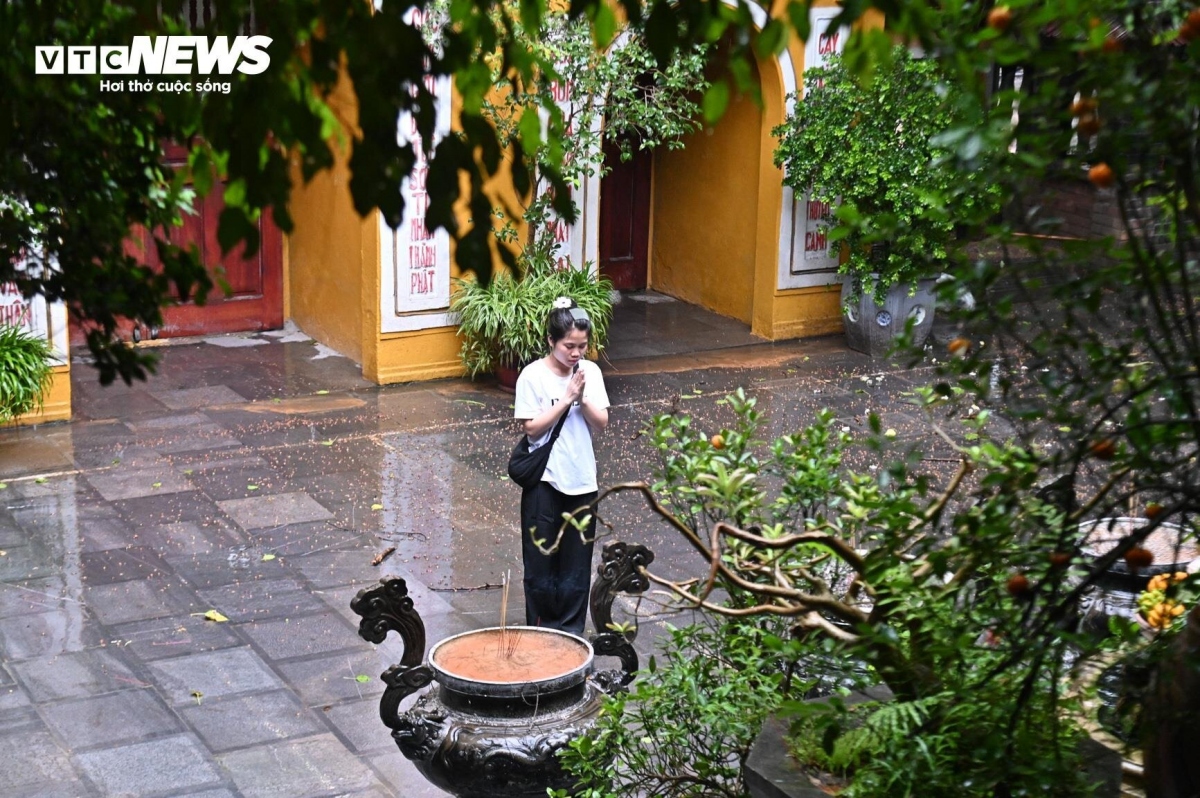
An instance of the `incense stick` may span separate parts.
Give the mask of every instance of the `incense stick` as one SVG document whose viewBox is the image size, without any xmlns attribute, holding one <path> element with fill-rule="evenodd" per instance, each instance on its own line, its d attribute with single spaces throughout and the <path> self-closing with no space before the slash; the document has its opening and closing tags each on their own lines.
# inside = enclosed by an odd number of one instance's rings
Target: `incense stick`
<svg viewBox="0 0 1200 798">
<path fill-rule="evenodd" d="M 500 629 L 500 653 L 505 659 L 510 659 L 514 656 L 519 642 L 520 632 L 512 632 L 507 629 L 507 611 L 510 593 L 511 579 L 511 572 L 507 570 L 502 583 Z"/>
</svg>

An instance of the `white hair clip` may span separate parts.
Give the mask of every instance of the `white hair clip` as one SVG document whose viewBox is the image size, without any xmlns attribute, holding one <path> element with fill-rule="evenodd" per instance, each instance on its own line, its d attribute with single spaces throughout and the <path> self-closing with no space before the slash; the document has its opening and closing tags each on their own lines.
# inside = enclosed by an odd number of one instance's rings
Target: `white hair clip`
<svg viewBox="0 0 1200 798">
<path fill-rule="evenodd" d="M 561 296 L 554 300 L 553 305 L 553 309 L 570 309 L 573 303 L 571 297 Z"/>
</svg>

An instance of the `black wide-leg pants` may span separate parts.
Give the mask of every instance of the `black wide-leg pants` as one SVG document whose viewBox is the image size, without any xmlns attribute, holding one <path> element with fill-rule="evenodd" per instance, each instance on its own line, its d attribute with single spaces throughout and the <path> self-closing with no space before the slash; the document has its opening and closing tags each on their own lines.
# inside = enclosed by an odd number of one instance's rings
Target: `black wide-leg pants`
<svg viewBox="0 0 1200 798">
<path fill-rule="evenodd" d="M 523 491 L 521 503 L 523 567 L 527 625 L 556 629 L 582 636 L 587 618 L 595 524 L 594 519 L 585 527 L 583 535 L 572 525 L 567 526 L 555 551 L 545 554 L 538 549 L 537 539 L 545 549 L 555 541 L 564 522 L 562 513 L 571 513 L 595 500 L 597 492 L 575 495 L 563 494 L 544 480 L 534 487 Z"/>
</svg>

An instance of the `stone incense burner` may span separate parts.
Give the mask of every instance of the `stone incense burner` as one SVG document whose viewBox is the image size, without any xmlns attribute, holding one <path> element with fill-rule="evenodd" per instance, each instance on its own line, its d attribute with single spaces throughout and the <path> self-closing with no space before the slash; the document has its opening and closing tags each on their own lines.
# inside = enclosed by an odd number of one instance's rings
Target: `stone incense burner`
<svg viewBox="0 0 1200 798">
<path fill-rule="evenodd" d="M 572 789 L 571 777 L 562 770 L 556 753 L 572 740 L 588 731 L 600 709 L 602 693 L 624 689 L 638 668 L 632 633 L 603 632 L 587 640 L 565 632 L 531 627 L 486 628 L 452 636 L 434 645 L 424 663 L 425 629 L 402 579 L 393 578 L 360 592 L 350 603 L 354 612 L 362 617 L 358 633 L 367 641 L 380 644 L 391 630 L 398 633 L 404 645 L 403 658 L 380 676 L 388 686 L 380 700 L 380 716 L 401 751 L 431 783 L 460 798 L 509 798 L 545 796 L 547 788 Z M 595 628 L 609 629 L 612 604 L 619 593 L 642 593 L 650 586 L 642 570 L 654 557 L 646 547 L 617 542 L 605 546 L 589 601 Z M 619 657 L 622 669 L 595 674 L 592 661 L 597 654 Z M 406 697 L 436 682 L 436 686 L 418 698 L 412 708 L 402 713 L 399 706 Z"/>
</svg>

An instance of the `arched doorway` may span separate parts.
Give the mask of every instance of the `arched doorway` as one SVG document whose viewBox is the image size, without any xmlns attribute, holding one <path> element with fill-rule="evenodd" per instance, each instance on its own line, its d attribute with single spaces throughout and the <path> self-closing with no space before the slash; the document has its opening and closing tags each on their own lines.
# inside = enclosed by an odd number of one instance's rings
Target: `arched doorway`
<svg viewBox="0 0 1200 798">
<path fill-rule="evenodd" d="M 657 150 L 650 161 L 650 201 L 648 211 L 632 220 L 649 224 L 647 286 L 749 325 L 753 335 L 772 340 L 831 333 L 841 328 L 836 261 L 823 253 L 820 263 L 803 246 L 811 226 L 806 218 L 807 196 L 783 185 L 782 172 L 773 164 L 774 127 L 782 122 L 794 103 L 802 65 L 820 63 L 823 51 L 839 49 L 840 33 L 827 28 L 840 11 L 834 0 L 815 0 L 808 14 L 820 41 L 834 42 L 833 47 L 807 47 L 796 41 L 774 57 L 758 60 L 751 66 L 762 97 L 761 107 L 749 97 L 737 97 L 717 124 L 688 138 L 682 151 Z M 593 264 L 605 260 L 597 254 L 603 193 L 616 193 L 596 177 L 586 179 L 578 194 L 584 222 L 579 227 L 582 254 Z M 750 8 L 758 26 L 767 25 L 767 14 L 759 5 Z M 609 222 L 610 233 L 631 228 Z M 634 208 L 633 203 L 616 201 L 612 207 Z"/>
<path fill-rule="evenodd" d="M 752 97 L 735 96 L 720 121 L 685 138 L 683 148 L 657 153 L 652 203 L 651 288 L 751 325 L 758 255 L 759 181 L 764 113 Z M 725 74 L 725 48 L 719 50 L 712 66 L 714 75 Z M 761 85 L 756 67 L 752 79 Z"/>
</svg>

